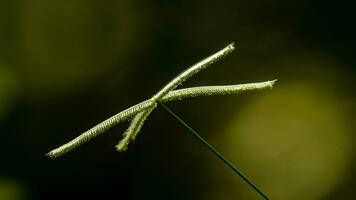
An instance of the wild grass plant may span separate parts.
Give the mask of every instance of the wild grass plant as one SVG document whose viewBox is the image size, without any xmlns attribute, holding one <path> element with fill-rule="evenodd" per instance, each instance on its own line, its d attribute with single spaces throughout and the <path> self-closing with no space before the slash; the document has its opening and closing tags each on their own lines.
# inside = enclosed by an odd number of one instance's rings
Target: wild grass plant
<svg viewBox="0 0 356 200">
<path fill-rule="evenodd" d="M 184 100 L 182 99 L 204 96 L 240 94 L 244 92 L 268 89 L 272 88 L 276 80 L 256 83 L 242 84 L 235 85 L 207 86 L 194 87 L 175 90 L 175 89 L 189 78 L 205 69 L 211 65 L 225 57 L 235 49 L 234 42 L 219 51 L 195 64 L 188 68 L 173 79 L 154 95 L 149 99 L 124 110 L 102 122 L 65 144 L 51 151 L 47 154 L 49 157 L 54 158 L 61 156 L 73 150 L 97 136 L 103 133 L 110 128 L 123 121 L 131 120 L 130 124 L 126 131 L 123 133 L 123 137 L 116 146 L 116 149 L 121 152 L 126 151 L 131 143 L 135 141 L 139 132 L 152 111 L 159 105 L 163 108 L 170 114 L 196 138 L 208 148 L 258 193 L 265 199 L 269 199 L 260 189 L 239 170 L 219 152 L 179 117 L 165 105 L 166 102 Z"/>
</svg>

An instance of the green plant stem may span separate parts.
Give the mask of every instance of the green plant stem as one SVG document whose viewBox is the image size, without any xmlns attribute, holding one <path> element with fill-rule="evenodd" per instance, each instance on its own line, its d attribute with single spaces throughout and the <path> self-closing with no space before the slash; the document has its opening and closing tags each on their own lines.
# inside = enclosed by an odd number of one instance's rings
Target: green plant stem
<svg viewBox="0 0 356 200">
<path fill-rule="evenodd" d="M 247 183 L 257 192 L 265 199 L 268 200 L 270 199 L 248 178 L 236 167 L 229 161 L 218 151 L 203 138 L 193 129 L 187 124 L 179 117 L 165 105 L 162 102 L 158 101 L 157 101 L 160 106 L 161 106 L 171 115 L 182 125 L 197 139 L 203 144 L 217 156 L 229 167 L 239 176 Z"/>
</svg>

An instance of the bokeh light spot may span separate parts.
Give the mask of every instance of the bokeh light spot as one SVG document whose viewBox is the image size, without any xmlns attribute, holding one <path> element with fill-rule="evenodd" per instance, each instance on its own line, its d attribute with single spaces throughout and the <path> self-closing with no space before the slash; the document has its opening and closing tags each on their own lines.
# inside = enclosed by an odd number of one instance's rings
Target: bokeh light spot
<svg viewBox="0 0 356 200">
<path fill-rule="evenodd" d="M 259 98 L 245 106 L 244 110 L 238 111 L 229 123 L 224 140 L 225 152 L 241 167 L 243 171 L 247 171 L 251 178 L 259 184 L 267 193 L 271 194 L 271 199 L 307 199 L 311 200 L 323 198 L 336 186 L 342 181 L 351 160 L 352 152 L 352 143 L 350 127 L 346 126 L 345 122 L 347 118 L 345 110 L 332 95 L 328 93 L 325 87 L 319 87 L 310 83 L 296 83 L 279 85 L 270 92 L 265 93 Z"/>
</svg>

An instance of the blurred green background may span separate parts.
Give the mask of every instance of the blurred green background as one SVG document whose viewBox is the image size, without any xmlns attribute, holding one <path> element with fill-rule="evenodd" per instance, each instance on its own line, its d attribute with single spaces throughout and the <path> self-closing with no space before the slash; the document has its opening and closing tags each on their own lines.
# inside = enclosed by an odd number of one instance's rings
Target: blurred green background
<svg viewBox="0 0 356 200">
<path fill-rule="evenodd" d="M 204 1 L 200 0 L 180 1 L 144 1 L 132 0 L 110 1 L 65 1 L 14 0 L 0 2 L 0 153 L 0 200 L 85 199 L 252 199 L 261 199 L 254 191 L 205 148 L 195 140 L 171 117 L 159 107 L 150 117 L 139 135 L 136 146 L 127 153 L 117 153 L 114 147 L 129 124 L 123 123 L 61 158 L 53 160 L 44 156 L 48 151 L 66 142 L 119 111 L 148 98 L 172 78 L 187 67 L 234 41 L 238 48 L 233 54 L 187 82 L 184 87 L 201 85 L 234 84 L 279 79 L 273 90 L 235 96 L 206 97 L 167 104 L 171 108 L 242 170 L 273 199 L 310 200 L 355 199 L 356 174 L 355 135 L 356 88 L 354 50 L 355 39 L 353 7 L 340 2 L 330 3 L 318 0 L 284 1 L 280 0 L 264 1 Z"/>
</svg>

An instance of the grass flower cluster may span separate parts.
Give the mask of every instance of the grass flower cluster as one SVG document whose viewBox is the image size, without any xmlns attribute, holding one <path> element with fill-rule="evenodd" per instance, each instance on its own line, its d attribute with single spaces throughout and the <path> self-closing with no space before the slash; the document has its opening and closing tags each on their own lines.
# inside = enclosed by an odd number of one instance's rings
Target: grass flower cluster
<svg viewBox="0 0 356 200">
<path fill-rule="evenodd" d="M 129 143 L 135 140 L 145 121 L 153 110 L 157 107 L 158 102 L 163 102 L 175 101 L 194 97 L 216 95 L 220 95 L 239 94 L 246 91 L 259 90 L 270 88 L 272 88 L 276 80 L 256 83 L 234 85 L 212 86 L 195 87 L 176 90 L 176 88 L 189 78 L 205 69 L 209 66 L 231 53 L 235 49 L 234 42 L 221 50 L 197 63 L 187 69 L 173 79 L 153 96 L 152 98 L 135 105 L 111 117 L 90 129 L 69 142 L 49 152 L 47 155 L 53 158 L 61 156 L 69 152 L 99 135 L 120 122 L 127 120 L 132 119 L 128 128 L 123 135 L 123 137 L 116 146 L 117 150 L 121 152 L 127 150 Z"/>
</svg>

